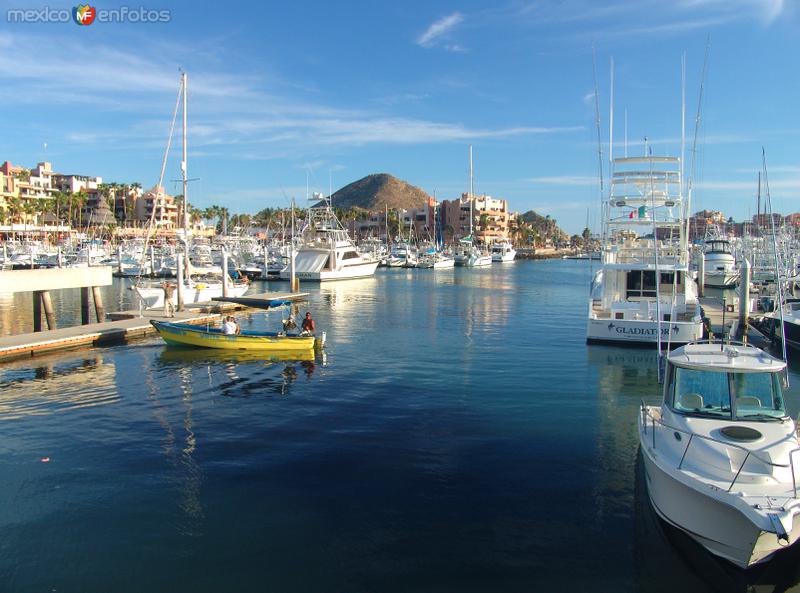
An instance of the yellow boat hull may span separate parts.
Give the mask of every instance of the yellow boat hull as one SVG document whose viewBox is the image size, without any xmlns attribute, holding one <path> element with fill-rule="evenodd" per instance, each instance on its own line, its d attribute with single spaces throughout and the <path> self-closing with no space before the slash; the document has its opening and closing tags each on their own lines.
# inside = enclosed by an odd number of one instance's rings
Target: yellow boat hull
<svg viewBox="0 0 800 593">
<path fill-rule="evenodd" d="M 314 349 L 316 337 L 312 336 L 273 336 L 229 335 L 192 328 L 156 322 L 151 322 L 159 334 L 166 343 L 172 345 L 229 350 L 278 351 L 305 351 Z"/>
</svg>

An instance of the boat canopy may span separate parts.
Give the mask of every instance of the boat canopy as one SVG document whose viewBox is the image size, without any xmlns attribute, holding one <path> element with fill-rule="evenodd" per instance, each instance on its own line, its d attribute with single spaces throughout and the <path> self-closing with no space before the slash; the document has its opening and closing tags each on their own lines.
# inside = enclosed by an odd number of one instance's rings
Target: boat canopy
<svg viewBox="0 0 800 593">
<path fill-rule="evenodd" d="M 682 368 L 712 371 L 723 371 L 736 373 L 778 372 L 786 369 L 786 363 L 751 345 L 710 343 L 709 342 L 688 344 L 671 352 L 668 358 L 670 364 Z"/>
</svg>

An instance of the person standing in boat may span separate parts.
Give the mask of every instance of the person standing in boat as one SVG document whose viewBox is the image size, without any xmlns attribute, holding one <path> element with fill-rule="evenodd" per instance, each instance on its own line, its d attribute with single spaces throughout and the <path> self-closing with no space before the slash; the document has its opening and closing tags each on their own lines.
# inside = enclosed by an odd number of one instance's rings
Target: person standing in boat
<svg viewBox="0 0 800 593">
<path fill-rule="evenodd" d="M 315 325 L 314 321 L 311 316 L 311 312 L 307 311 L 301 325 L 302 332 L 301 335 L 313 335 L 315 329 Z"/>
<path fill-rule="evenodd" d="M 173 301 L 173 296 L 175 289 L 175 285 L 165 281 L 161 285 L 164 291 L 164 317 L 175 317 L 175 309 Z"/>
</svg>

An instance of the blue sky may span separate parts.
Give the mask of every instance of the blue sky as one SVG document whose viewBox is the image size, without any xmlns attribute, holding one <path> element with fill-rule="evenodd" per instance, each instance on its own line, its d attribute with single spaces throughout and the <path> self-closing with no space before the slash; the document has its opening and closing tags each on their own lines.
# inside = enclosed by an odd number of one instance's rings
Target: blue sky
<svg viewBox="0 0 800 593">
<path fill-rule="evenodd" d="M 615 60 L 615 152 L 622 154 L 624 113 L 627 109 L 630 154 L 641 153 L 643 136 L 649 137 L 655 154 L 678 153 L 680 134 L 680 61 L 687 55 L 687 137 L 692 138 L 706 37 L 712 41 L 699 132 L 693 209 L 717 208 L 740 220 L 755 210 L 756 174 L 761 164 L 761 146 L 766 147 L 774 209 L 800 212 L 800 79 L 796 66 L 800 48 L 800 11 L 792 0 L 550 0 L 491 3 L 465 2 L 365 3 L 361 2 L 225 3 L 220 10 L 204 9 L 198 3 L 151 1 L 141 6 L 172 11 L 169 24 L 7 23 L 6 10 L 20 5 L 3 1 L 0 30 L 0 99 L 3 109 L 0 159 L 28 166 L 47 158 L 59 172 L 99 175 L 108 181 L 139 181 L 148 188 L 157 182 L 181 67 L 189 73 L 189 157 L 190 201 L 201 207 L 216 203 L 238 212 L 255 212 L 266 206 L 287 206 L 289 197 L 305 199 L 307 170 L 314 190 L 327 192 L 330 174 L 335 189 L 372 172 L 389 172 L 445 199 L 457 196 L 468 187 L 468 144 L 474 144 L 476 191 L 508 199 L 513 210 L 550 214 L 571 233 L 584 227 L 588 207 L 594 226 L 598 210 L 597 156 L 591 46 L 596 45 L 604 151 L 608 155 L 609 59 Z M 173 151 L 165 178 L 179 178 L 179 153 Z"/>
</svg>

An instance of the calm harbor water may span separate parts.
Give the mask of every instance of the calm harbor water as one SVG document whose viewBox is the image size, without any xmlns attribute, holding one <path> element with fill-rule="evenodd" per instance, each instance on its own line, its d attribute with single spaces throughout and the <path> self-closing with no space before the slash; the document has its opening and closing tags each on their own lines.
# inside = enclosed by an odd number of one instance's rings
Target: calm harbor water
<svg viewBox="0 0 800 593">
<path fill-rule="evenodd" d="M 585 345 L 585 315 L 591 263 L 583 261 L 519 262 L 480 270 L 380 270 L 375 278 L 312 287 L 308 308 L 329 338 L 325 354 L 310 360 L 264 360 L 257 356 L 168 349 L 156 338 L 114 348 L 81 351 L 0 366 L 0 591 L 26 592 L 257 591 L 800 591 L 800 552 L 790 550 L 768 566 L 743 573 L 715 559 L 653 516 L 643 489 L 637 458 L 636 414 L 641 400 L 656 404 L 660 399 L 653 352 Z M 800 377 L 794 369 L 786 401 L 792 416 L 800 412 Z M 243 327 L 277 327 L 279 313 L 242 316 Z M 27 309 L 2 318 L 3 334 L 25 325 Z M 126 300 L 124 287 L 107 288 L 107 308 Z"/>
</svg>

